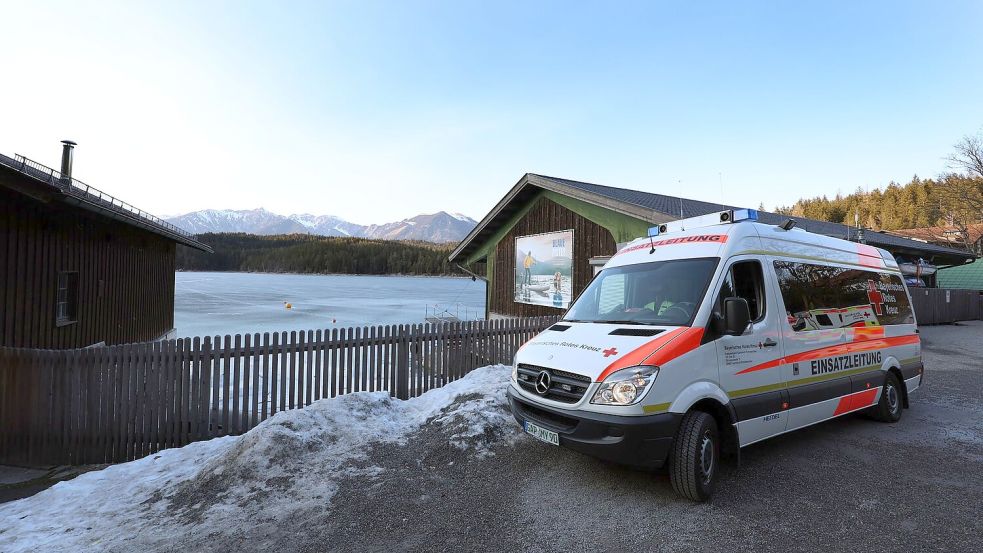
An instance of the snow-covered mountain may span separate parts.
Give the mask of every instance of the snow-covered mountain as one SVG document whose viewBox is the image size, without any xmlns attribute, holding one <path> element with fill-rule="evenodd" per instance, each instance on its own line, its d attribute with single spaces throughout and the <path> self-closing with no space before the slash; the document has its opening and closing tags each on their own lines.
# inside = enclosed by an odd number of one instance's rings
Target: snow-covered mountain
<svg viewBox="0 0 983 553">
<path fill-rule="evenodd" d="M 299 223 L 307 229 L 305 232 L 326 236 L 361 236 L 364 226 L 349 222 L 339 217 L 331 215 L 325 215 L 317 216 L 309 214 L 294 214 L 287 217 L 289 219 Z"/>
<path fill-rule="evenodd" d="M 293 214 L 288 216 L 280 215 L 260 208 L 252 210 L 203 210 L 169 218 L 169 222 L 196 234 L 212 232 L 241 232 L 260 235 L 306 233 L 327 236 L 347 236 L 393 240 L 417 240 L 435 242 L 456 242 L 464 238 L 477 224 L 475 220 L 458 213 L 439 212 L 432 214 L 424 214 L 400 221 L 382 224 L 360 225 L 332 215 Z"/>
<path fill-rule="evenodd" d="M 252 210 L 217 210 L 211 209 L 198 211 L 167 219 L 171 223 L 190 232 L 197 234 L 211 232 L 241 232 L 264 235 L 298 233 L 308 232 L 307 228 L 302 223 L 260 208 Z"/>
<path fill-rule="evenodd" d="M 365 228 L 364 236 L 371 238 L 394 240 L 421 240 L 433 242 L 453 242 L 460 241 L 476 226 L 477 222 L 469 217 L 459 214 L 451 214 L 442 211 L 434 214 L 425 214 L 401 221 L 379 225 L 371 225 Z"/>
</svg>

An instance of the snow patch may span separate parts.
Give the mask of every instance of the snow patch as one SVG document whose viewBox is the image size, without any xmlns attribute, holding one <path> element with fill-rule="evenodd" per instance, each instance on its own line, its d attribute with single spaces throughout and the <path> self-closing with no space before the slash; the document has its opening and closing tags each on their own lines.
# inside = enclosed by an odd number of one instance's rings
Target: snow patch
<svg viewBox="0 0 983 553">
<path fill-rule="evenodd" d="M 313 229 L 317 226 L 318 222 L 318 218 L 316 216 L 309 214 L 290 214 L 287 218 L 300 224 L 309 229 Z"/>
<path fill-rule="evenodd" d="M 310 407 L 279 413 L 243 435 L 204 441 L 79 476 L 25 499 L 0 505 L 0 551 L 69 551 L 166 547 L 192 535 L 222 536 L 243 523 L 269 527 L 271 534 L 295 513 L 329 510 L 340 480 L 353 477 L 371 480 L 383 472 L 367 454 L 374 443 L 405 444 L 408 437 L 428 424 L 442 431 L 453 446 L 477 457 L 491 456 L 494 443 L 515 440 L 516 433 L 506 406 L 505 394 L 510 368 L 499 365 L 477 369 L 459 380 L 404 402 L 391 398 L 387 392 L 361 392 L 315 402 Z"/>
</svg>

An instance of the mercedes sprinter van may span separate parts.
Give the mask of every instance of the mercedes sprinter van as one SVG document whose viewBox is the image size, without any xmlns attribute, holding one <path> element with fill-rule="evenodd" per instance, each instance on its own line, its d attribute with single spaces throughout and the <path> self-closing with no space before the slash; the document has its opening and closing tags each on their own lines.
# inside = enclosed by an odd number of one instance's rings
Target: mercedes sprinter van
<svg viewBox="0 0 983 553">
<path fill-rule="evenodd" d="M 911 393 L 920 386 L 923 372 L 919 336 L 910 298 L 897 262 L 887 250 L 795 229 L 793 220 L 779 226 L 758 224 L 755 210 L 730 210 L 664 224 L 619 250 L 578 297 L 564 318 L 522 346 L 515 356 L 508 397 L 512 412 L 524 431 L 545 442 L 620 463 L 646 468 L 667 467 L 674 490 L 693 501 L 703 501 L 712 495 L 722 455 L 739 456 L 740 447 L 859 410 L 887 423 L 898 421 Z"/>
</svg>

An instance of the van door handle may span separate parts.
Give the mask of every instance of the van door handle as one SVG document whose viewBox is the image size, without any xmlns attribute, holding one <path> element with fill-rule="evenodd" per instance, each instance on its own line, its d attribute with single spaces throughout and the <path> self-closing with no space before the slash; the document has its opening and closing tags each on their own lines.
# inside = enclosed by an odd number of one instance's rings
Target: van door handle
<svg viewBox="0 0 983 553">
<path fill-rule="evenodd" d="M 777 345 L 777 342 L 770 338 L 766 338 L 768 339 L 765 339 L 762 345 L 765 347 L 773 347 Z"/>
</svg>

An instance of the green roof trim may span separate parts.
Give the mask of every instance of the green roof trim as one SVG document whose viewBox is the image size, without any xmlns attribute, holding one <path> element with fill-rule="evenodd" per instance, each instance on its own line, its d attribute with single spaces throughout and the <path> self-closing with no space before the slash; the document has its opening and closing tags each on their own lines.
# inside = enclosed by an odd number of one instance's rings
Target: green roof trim
<svg viewBox="0 0 983 553">
<path fill-rule="evenodd" d="M 489 253 L 493 252 L 497 245 L 504 237 L 531 209 L 535 204 L 542 197 L 545 191 L 541 191 L 530 200 L 503 225 L 472 254 L 465 260 L 465 265 L 468 266 L 487 257 Z"/>
<path fill-rule="evenodd" d="M 537 202 L 544 198 L 552 201 L 592 221 L 608 230 L 612 235 L 616 243 L 627 242 L 647 235 L 649 228 L 654 224 L 548 190 L 541 190 L 518 211 L 472 254 L 467 259 L 464 265 L 470 265 L 485 258 L 491 259 L 490 255 L 497 245 L 532 208 Z"/>
<path fill-rule="evenodd" d="M 631 241 L 637 238 L 647 236 L 649 228 L 655 225 L 654 224 L 586 202 L 551 191 L 545 191 L 545 197 L 585 218 L 590 220 L 610 231 L 616 243 L 622 243 Z"/>
<path fill-rule="evenodd" d="M 939 270 L 936 276 L 937 286 L 941 288 L 956 289 L 983 290 L 983 261 L 977 261 L 971 264 L 954 267 Z"/>
</svg>

